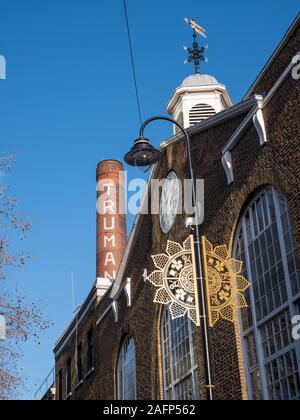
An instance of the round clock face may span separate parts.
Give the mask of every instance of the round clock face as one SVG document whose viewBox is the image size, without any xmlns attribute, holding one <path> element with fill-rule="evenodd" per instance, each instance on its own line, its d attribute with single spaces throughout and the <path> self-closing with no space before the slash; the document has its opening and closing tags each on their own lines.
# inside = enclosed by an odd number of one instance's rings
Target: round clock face
<svg viewBox="0 0 300 420">
<path fill-rule="evenodd" d="M 163 185 L 160 203 L 160 223 L 162 231 L 166 234 L 170 231 L 174 224 L 179 211 L 180 199 L 180 182 L 175 172 L 170 172 L 165 180 Z"/>
</svg>

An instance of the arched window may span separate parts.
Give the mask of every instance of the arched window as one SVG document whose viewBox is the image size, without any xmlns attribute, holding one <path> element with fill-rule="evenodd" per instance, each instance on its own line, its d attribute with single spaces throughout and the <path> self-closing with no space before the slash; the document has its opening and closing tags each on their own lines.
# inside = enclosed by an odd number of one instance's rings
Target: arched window
<svg viewBox="0 0 300 420">
<path fill-rule="evenodd" d="M 216 114 L 216 113 L 215 109 L 211 106 L 207 104 L 198 104 L 193 107 L 190 111 L 189 116 L 189 122 L 190 126 L 192 126 L 211 117 Z"/>
<path fill-rule="evenodd" d="M 199 399 L 199 394 L 197 368 L 195 353 L 195 328 L 193 323 L 186 317 L 179 318 L 172 321 L 169 311 L 165 310 L 162 319 L 161 330 L 164 378 L 165 400 L 195 400 Z"/>
<path fill-rule="evenodd" d="M 136 358 L 135 345 L 134 341 L 132 337 L 127 337 L 122 345 L 119 357 L 118 364 L 118 400 L 137 400 L 136 381 Z"/>
<path fill-rule="evenodd" d="M 272 187 L 268 187 L 257 195 L 247 209 L 241 219 L 235 240 L 234 251 L 235 256 L 244 261 L 244 275 L 251 281 L 252 286 L 247 292 L 247 297 L 249 309 L 241 314 L 241 323 L 248 389 L 248 395 L 250 399 L 278 400 L 295 400 L 300 399 L 300 379 L 299 375 L 300 357 L 300 343 L 292 340 L 292 316 L 299 314 L 300 288 L 299 266 L 286 197 Z"/>
</svg>

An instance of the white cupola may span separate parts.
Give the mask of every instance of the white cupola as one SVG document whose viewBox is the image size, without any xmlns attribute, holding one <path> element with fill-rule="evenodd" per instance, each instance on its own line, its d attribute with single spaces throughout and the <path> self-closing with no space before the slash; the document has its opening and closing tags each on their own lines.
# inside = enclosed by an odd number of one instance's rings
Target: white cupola
<svg viewBox="0 0 300 420">
<path fill-rule="evenodd" d="M 227 108 L 232 107 L 232 102 L 225 86 L 221 84 L 212 76 L 205 74 L 196 73 L 194 75 L 187 77 L 179 88 L 177 88 L 168 105 L 167 106 L 167 111 L 173 118 L 184 126 L 184 128 L 188 128 L 209 118 Z M 174 129 L 175 134 L 178 132 L 176 126 Z"/>
</svg>

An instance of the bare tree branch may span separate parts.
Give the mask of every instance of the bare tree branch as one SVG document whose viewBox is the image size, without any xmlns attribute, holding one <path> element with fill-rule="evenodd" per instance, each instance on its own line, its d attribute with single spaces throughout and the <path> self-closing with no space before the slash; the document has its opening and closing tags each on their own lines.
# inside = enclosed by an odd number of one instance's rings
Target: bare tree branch
<svg viewBox="0 0 300 420">
<path fill-rule="evenodd" d="M 30 224 L 26 216 L 16 210 L 17 201 L 14 196 L 9 195 L 9 186 L 3 182 L 6 178 L 7 173 L 13 168 L 13 160 L 11 156 L 7 156 L 0 158 L 0 314 L 6 321 L 6 340 L 0 340 L 0 400 L 12 399 L 16 397 L 25 381 L 20 364 L 23 355 L 21 345 L 24 342 L 30 339 L 39 340 L 39 334 L 50 326 L 50 322 L 44 321 L 39 304 L 33 303 L 27 304 L 27 297 L 17 291 L 13 293 L 8 274 L 12 268 L 22 268 L 30 258 L 30 254 L 18 253 L 14 248 L 15 238 L 22 242 L 30 229 Z"/>
</svg>

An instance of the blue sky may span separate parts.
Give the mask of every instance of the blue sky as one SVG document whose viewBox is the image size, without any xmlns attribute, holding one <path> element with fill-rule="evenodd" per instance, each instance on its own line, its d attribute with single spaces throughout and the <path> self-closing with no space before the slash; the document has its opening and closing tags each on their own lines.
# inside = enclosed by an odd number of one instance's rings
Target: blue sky
<svg viewBox="0 0 300 420">
<path fill-rule="evenodd" d="M 13 153 L 16 158 L 15 170 L 7 179 L 19 201 L 19 207 L 29 215 L 32 225 L 30 234 L 23 247 L 35 257 L 23 271 L 13 273 L 11 279 L 12 285 L 17 282 L 30 299 L 41 300 L 47 318 L 54 322 L 54 327 L 41 337 L 41 346 L 29 343 L 24 347 L 24 373 L 30 378 L 22 398 L 32 398 L 35 390 L 53 366 L 53 344 L 72 317 L 71 279 L 70 272 L 74 272 L 76 287 L 76 303 L 82 302 L 95 279 L 95 170 L 97 162 L 106 158 L 121 159 L 136 136 L 139 125 L 134 94 L 122 0 L 47 0 L 0 0 L 0 53 L 7 59 L 7 80 L 0 82 L 0 155 Z M 209 49 L 208 53 L 209 63 L 204 70 L 226 85 L 235 103 L 241 99 L 273 51 L 298 12 L 297 3 L 269 0 L 200 2 L 196 0 L 149 1 L 127 0 L 144 118 L 165 112 L 165 105 L 176 87 L 192 72 L 192 66 L 184 66 L 185 55 L 182 46 L 191 44 L 190 30 L 183 21 L 183 17 L 194 17 L 207 29 Z M 171 126 L 158 125 L 148 131 L 156 142 L 171 134 Z M 135 171 L 130 171 L 130 176 L 136 175 Z"/>
</svg>

